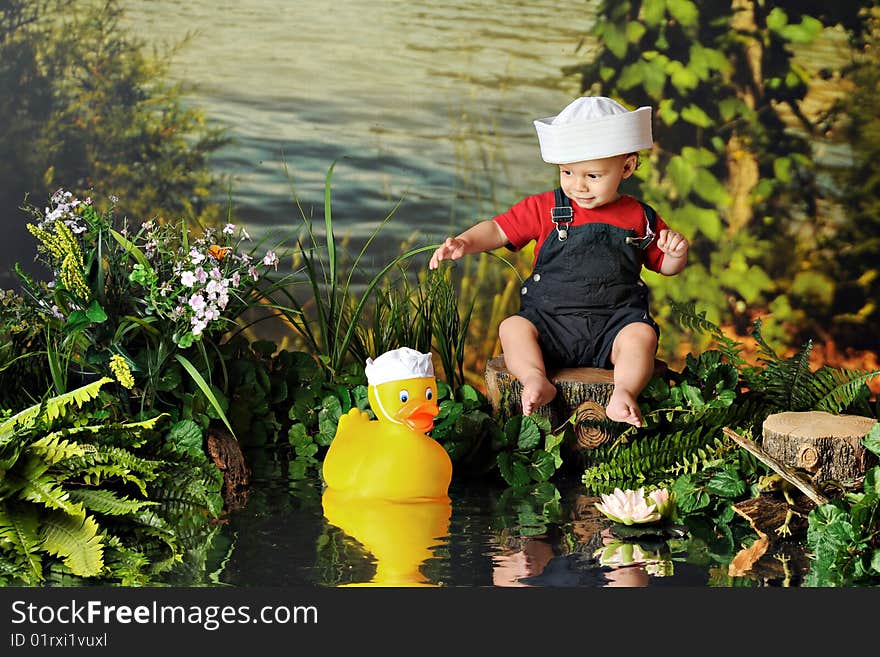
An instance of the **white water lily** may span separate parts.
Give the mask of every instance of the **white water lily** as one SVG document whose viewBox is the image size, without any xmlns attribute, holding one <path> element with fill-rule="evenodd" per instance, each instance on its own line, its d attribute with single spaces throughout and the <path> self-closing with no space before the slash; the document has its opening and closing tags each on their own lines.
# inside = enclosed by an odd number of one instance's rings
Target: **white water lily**
<svg viewBox="0 0 880 657">
<path fill-rule="evenodd" d="M 662 518 L 669 518 L 671 515 L 675 507 L 674 496 L 667 488 L 652 490 L 649 494 L 650 500 L 654 502 L 657 510 L 660 514 Z"/>
<path fill-rule="evenodd" d="M 644 486 L 636 490 L 623 490 L 616 487 L 611 495 L 601 494 L 602 502 L 595 504 L 596 508 L 613 521 L 626 525 L 651 523 L 661 520 L 663 516 L 657 509 L 657 504 L 653 502 L 649 504 L 645 496 Z"/>
</svg>

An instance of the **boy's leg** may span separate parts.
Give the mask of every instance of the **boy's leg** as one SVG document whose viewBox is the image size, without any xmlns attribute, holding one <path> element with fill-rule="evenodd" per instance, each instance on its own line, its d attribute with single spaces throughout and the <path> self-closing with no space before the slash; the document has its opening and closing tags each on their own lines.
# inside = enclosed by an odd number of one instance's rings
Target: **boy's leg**
<svg viewBox="0 0 880 657">
<path fill-rule="evenodd" d="M 611 355 L 614 373 L 614 389 L 606 407 L 606 416 L 612 420 L 641 426 L 643 421 L 637 402 L 638 396 L 653 375 L 657 341 L 657 334 L 651 325 L 641 322 L 629 323 L 620 330 L 614 340 Z"/>
<path fill-rule="evenodd" d="M 521 316 L 510 316 L 501 322 L 498 330 L 507 369 L 522 384 L 522 407 L 524 415 L 529 415 L 538 408 L 550 402 L 555 396 L 557 391 L 554 385 L 548 380 L 542 353 L 539 344 L 537 330 L 533 323 Z"/>
</svg>

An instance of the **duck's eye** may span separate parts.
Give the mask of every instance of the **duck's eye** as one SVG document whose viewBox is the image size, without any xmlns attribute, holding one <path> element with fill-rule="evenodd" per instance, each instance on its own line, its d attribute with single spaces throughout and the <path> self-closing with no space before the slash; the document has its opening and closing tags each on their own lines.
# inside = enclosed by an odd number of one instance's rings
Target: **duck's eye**
<svg viewBox="0 0 880 657">
<path fill-rule="evenodd" d="M 408 401 L 409 397 L 409 394 L 407 390 L 400 390 L 399 397 L 400 401 L 404 403 Z"/>
<path fill-rule="evenodd" d="M 425 396 L 427 400 L 431 400 L 433 397 L 433 392 L 431 388 L 427 388 L 425 392 Z"/>
</svg>

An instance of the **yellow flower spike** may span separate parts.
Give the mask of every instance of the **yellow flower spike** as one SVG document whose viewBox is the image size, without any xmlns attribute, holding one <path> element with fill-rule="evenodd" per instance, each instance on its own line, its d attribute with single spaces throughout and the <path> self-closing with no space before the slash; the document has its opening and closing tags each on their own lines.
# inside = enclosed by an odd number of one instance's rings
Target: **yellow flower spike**
<svg viewBox="0 0 880 657">
<path fill-rule="evenodd" d="M 84 262 L 82 252 L 79 243 L 72 232 L 64 222 L 60 220 L 56 220 L 55 225 L 56 233 L 63 244 L 67 249 L 68 255 L 74 257 L 78 264 L 81 270 L 84 266 Z"/>
<path fill-rule="evenodd" d="M 110 356 L 109 367 L 118 382 L 125 388 L 130 389 L 134 387 L 134 379 L 131 373 L 127 360 L 120 355 L 116 354 Z"/>
</svg>

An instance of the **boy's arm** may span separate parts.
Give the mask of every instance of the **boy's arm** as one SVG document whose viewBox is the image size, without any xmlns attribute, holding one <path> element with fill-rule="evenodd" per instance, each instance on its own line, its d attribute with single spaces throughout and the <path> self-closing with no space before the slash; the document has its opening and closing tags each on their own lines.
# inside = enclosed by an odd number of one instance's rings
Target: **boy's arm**
<svg viewBox="0 0 880 657">
<path fill-rule="evenodd" d="M 441 261 L 447 259 L 455 260 L 465 255 L 493 250 L 508 244 L 507 236 L 497 223 L 493 220 L 485 220 L 471 227 L 456 237 L 447 238 L 443 244 L 436 249 L 429 262 L 429 269 L 436 269 Z"/>
</svg>

